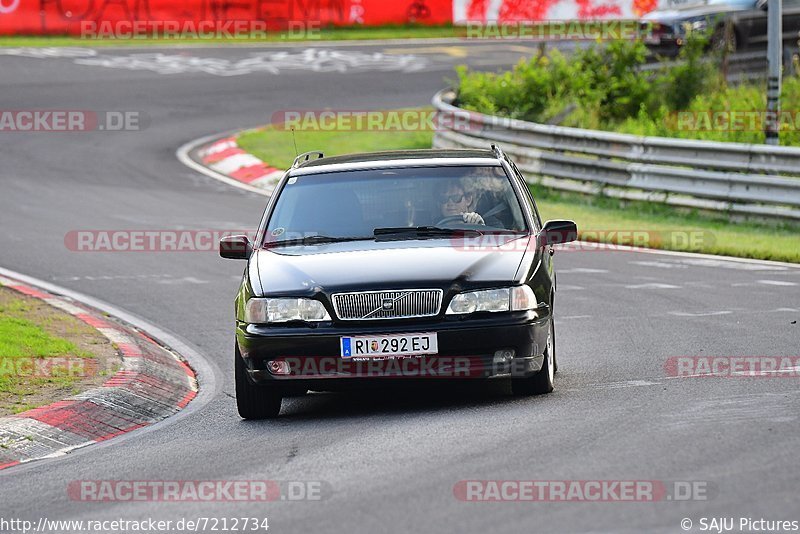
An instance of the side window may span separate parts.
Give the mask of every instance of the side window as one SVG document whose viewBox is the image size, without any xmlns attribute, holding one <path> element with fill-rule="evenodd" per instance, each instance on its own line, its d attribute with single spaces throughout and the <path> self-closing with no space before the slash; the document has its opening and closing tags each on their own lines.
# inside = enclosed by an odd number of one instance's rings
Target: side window
<svg viewBox="0 0 800 534">
<path fill-rule="evenodd" d="M 538 209 L 525 180 L 523 175 L 514 162 L 508 160 L 517 177 L 518 182 L 524 193 L 532 210 L 534 217 L 537 231 L 541 229 L 542 223 L 538 210 Z"/>
</svg>

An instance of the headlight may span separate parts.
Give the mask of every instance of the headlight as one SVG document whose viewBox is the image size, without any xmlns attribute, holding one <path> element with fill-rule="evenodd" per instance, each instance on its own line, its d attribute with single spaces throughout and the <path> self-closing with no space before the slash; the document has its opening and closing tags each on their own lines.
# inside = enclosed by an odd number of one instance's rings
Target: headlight
<svg viewBox="0 0 800 534">
<path fill-rule="evenodd" d="M 507 288 L 466 292 L 456 295 L 451 301 L 445 314 L 467 314 L 482 311 L 494 312 L 531 310 L 537 308 L 537 302 L 534 294 L 529 286 L 524 285 Z"/>
<path fill-rule="evenodd" d="M 332 320 L 321 302 L 315 300 L 303 298 L 251 298 L 246 304 L 244 321 L 250 324 L 277 323 L 297 320 L 309 322 Z"/>
</svg>

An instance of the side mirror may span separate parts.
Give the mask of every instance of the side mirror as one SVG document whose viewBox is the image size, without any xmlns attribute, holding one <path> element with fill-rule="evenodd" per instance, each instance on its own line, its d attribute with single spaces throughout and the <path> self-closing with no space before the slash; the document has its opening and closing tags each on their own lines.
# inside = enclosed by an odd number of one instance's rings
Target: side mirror
<svg viewBox="0 0 800 534">
<path fill-rule="evenodd" d="M 542 245 L 551 245 L 571 242 L 576 240 L 578 236 L 576 222 L 569 220 L 551 220 L 546 222 L 539 235 L 540 240 Z"/>
<path fill-rule="evenodd" d="M 244 235 L 235 235 L 231 236 L 223 237 L 220 241 L 219 253 L 222 258 L 231 259 L 248 259 L 252 251 L 252 249 L 248 237 Z"/>
</svg>

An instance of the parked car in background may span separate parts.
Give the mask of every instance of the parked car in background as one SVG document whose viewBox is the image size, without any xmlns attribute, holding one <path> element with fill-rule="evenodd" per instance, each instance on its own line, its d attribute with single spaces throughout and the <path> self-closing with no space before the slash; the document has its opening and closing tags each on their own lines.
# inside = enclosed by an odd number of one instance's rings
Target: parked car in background
<svg viewBox="0 0 800 534">
<path fill-rule="evenodd" d="M 690 33 L 710 31 L 711 35 L 711 47 L 721 49 L 727 44 L 729 52 L 745 48 L 761 48 L 766 46 L 767 38 L 767 0 L 709 0 L 701 3 L 692 1 L 653 11 L 645 15 L 642 19 L 643 24 L 650 25 L 650 35 L 644 40 L 652 52 L 660 55 L 669 56 L 677 55 Z M 782 0 L 782 26 L 784 42 L 796 49 L 800 31 L 800 0 Z M 731 25 L 726 32 L 726 24 Z"/>
</svg>

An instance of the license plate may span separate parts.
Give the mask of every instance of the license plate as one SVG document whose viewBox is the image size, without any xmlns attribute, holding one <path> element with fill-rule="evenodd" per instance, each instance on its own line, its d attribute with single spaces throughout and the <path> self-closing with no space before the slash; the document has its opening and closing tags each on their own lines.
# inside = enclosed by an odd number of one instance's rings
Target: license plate
<svg viewBox="0 0 800 534">
<path fill-rule="evenodd" d="M 438 354 L 438 341 L 436 333 L 418 333 L 413 334 L 379 335 L 342 337 L 340 341 L 342 358 L 417 355 Z"/>
</svg>

